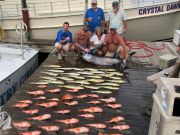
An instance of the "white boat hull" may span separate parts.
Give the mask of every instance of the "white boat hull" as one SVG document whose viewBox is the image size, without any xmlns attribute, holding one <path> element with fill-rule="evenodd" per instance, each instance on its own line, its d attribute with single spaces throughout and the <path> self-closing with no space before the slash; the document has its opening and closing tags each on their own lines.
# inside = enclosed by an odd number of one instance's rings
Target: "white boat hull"
<svg viewBox="0 0 180 135">
<path fill-rule="evenodd" d="M 14 58 L 17 59 L 17 63 L 19 62 L 19 66 L 17 66 L 15 64 L 16 60 L 12 60 L 10 57 L 6 59 L 3 57 L 1 57 L 0 66 L 2 63 L 4 67 L 6 63 L 8 66 L 12 66 L 11 70 L 7 69 L 7 71 L 7 73 L 2 73 L 6 71 L 1 71 L 4 69 L 1 69 L 0 74 L 1 79 L 0 86 L 0 105 L 3 105 L 15 92 L 17 87 L 24 83 L 25 80 L 31 75 L 38 65 L 38 51 L 34 50 L 31 50 L 27 53 L 32 53 L 30 52 L 33 51 L 32 54 L 29 54 L 28 59 L 25 51 L 25 58 L 26 59 L 22 60 L 21 56 L 18 56 L 21 58 Z M 22 63 L 20 62 L 18 61 L 24 61 Z M 14 64 L 15 66 L 13 66 Z M 6 78 L 5 76 L 6 74 Z"/>
<path fill-rule="evenodd" d="M 174 30 L 179 29 L 180 15 L 180 8 L 174 9 L 171 10 L 166 8 L 173 4 L 179 2 L 171 2 L 169 3 L 159 4 L 140 7 L 137 7 L 126 9 L 125 10 L 128 17 L 128 29 L 126 35 L 125 35 L 128 40 L 140 40 L 151 41 L 163 39 L 172 38 Z M 57 31 L 61 28 L 62 28 L 62 24 L 67 20 L 70 24 L 70 29 L 73 33 L 74 34 L 81 28 L 82 24 L 83 16 L 84 12 L 74 13 L 68 13 L 63 14 L 59 12 L 50 13 L 46 12 L 48 13 L 40 13 L 36 15 L 38 16 L 32 16 L 30 17 L 31 27 L 31 38 L 34 39 L 45 39 L 54 40 L 56 36 Z M 17 35 L 14 29 L 14 27 L 19 20 L 20 19 L 4 19 L 3 22 L 3 27 L 6 31 L 9 38 L 17 38 Z M 146 10 L 146 14 L 142 14 L 144 9 L 149 9 L 153 8 L 158 7 L 162 8 L 163 6 L 163 11 L 160 11 L 156 13 L 152 13 L 156 11 Z"/>
</svg>

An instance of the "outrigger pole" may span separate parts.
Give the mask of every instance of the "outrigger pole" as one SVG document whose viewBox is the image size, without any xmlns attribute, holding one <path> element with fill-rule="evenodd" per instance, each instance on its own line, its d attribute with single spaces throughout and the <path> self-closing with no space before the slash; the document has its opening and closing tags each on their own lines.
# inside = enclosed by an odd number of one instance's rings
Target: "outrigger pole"
<svg viewBox="0 0 180 135">
<path fill-rule="evenodd" d="M 26 35 L 25 35 L 27 40 L 31 39 L 30 38 L 30 22 L 29 13 L 26 0 L 21 0 L 22 10 L 23 21 L 27 26 L 27 31 Z"/>
</svg>

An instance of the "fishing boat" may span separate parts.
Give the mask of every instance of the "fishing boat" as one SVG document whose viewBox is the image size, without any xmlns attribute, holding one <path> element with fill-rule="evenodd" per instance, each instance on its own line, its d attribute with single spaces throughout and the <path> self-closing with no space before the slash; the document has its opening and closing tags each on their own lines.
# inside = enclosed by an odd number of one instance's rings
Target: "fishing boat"
<svg viewBox="0 0 180 135">
<path fill-rule="evenodd" d="M 24 82 L 33 72 L 36 68 L 38 64 L 38 50 L 25 46 L 23 46 L 23 49 L 21 45 L 7 44 L 0 44 L 0 105 L 3 105 L 13 94 L 16 90 L 16 88 Z"/>
<path fill-rule="evenodd" d="M 129 40 L 139 40 L 152 41 L 156 40 L 172 38 L 174 30 L 179 29 L 180 15 L 180 4 L 179 0 L 120 0 L 120 5 L 125 11 L 128 17 L 128 30 L 125 36 Z M 70 29 L 74 34 L 82 26 L 83 18 L 86 9 L 91 7 L 91 0 L 38 0 L 40 1 L 32 0 L 27 0 L 27 8 L 23 10 L 28 10 L 29 14 L 29 18 L 31 31 L 31 39 L 55 39 L 57 31 L 62 27 L 63 22 L 68 21 L 70 24 Z M 21 5 L 20 1 L 14 0 L 7 1 L 0 1 L 0 16 L 2 23 L 2 27 L 6 32 L 9 38 L 16 38 L 16 35 L 14 35 L 14 25 L 22 19 L 22 11 Z M 104 10 L 105 14 L 112 9 L 112 0 L 98 0 L 98 6 Z"/>
</svg>

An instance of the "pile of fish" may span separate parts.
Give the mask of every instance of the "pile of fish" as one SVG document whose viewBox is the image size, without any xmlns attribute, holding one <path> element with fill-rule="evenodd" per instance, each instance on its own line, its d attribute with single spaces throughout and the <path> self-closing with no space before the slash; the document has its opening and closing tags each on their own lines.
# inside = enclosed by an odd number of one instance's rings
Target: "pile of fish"
<svg viewBox="0 0 180 135">
<path fill-rule="evenodd" d="M 16 128 L 21 135 L 29 135 L 62 134 L 62 135 L 69 134 L 79 134 L 86 133 L 84 134 L 111 135 L 121 135 L 128 134 L 127 130 L 131 127 L 125 123 L 125 119 L 121 113 L 121 109 L 122 105 L 118 103 L 115 97 L 119 90 L 119 86 L 125 81 L 122 80 L 123 74 L 119 73 L 114 69 L 106 68 L 108 69 L 80 68 L 74 68 L 62 67 L 58 65 L 44 65 L 39 75 L 41 75 L 35 79 L 34 82 L 30 82 L 31 89 L 24 90 L 24 94 L 22 98 L 17 100 L 17 102 L 12 105 L 17 112 L 17 116 L 14 117 L 12 124 L 14 128 Z"/>
</svg>

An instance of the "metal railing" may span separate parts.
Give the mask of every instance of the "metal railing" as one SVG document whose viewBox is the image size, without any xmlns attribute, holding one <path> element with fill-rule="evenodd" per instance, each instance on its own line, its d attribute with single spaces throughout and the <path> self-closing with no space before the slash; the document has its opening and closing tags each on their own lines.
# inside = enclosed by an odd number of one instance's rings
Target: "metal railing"
<svg viewBox="0 0 180 135">
<path fill-rule="evenodd" d="M 69 14 L 80 13 L 84 13 L 84 12 L 86 8 L 85 0 L 58 0 L 60 1 L 52 2 L 34 3 L 28 3 L 28 6 L 30 17 L 53 16 L 58 15 Z M 4 5 L 0 5 L 0 19 L 15 18 L 22 17 L 21 9 L 21 5 L 19 4 L 8 4 Z M 164 3 L 178 1 L 176 0 L 120 0 L 121 5 L 124 9 L 137 8 L 135 7 L 150 5 L 160 3 Z M 105 11 L 107 11 L 111 9 L 111 0 L 98 0 L 98 6 L 102 8 Z M 91 5 L 90 0 L 88 2 L 88 7 L 92 6 Z"/>
</svg>

